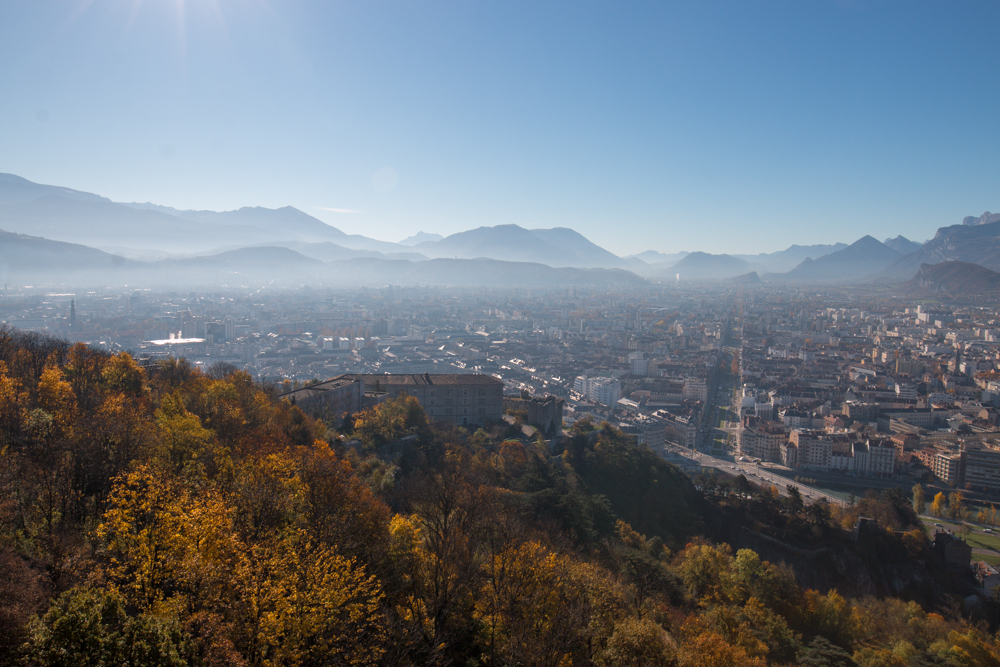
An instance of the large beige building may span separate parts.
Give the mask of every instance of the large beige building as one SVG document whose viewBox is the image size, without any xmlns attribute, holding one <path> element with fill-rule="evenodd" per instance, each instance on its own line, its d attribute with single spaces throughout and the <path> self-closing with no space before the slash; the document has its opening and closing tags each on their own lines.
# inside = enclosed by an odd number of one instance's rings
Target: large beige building
<svg viewBox="0 0 1000 667">
<path fill-rule="evenodd" d="M 389 399 L 405 394 L 416 398 L 431 421 L 445 421 L 460 425 L 480 425 L 499 421 L 504 413 L 503 398 L 504 381 L 490 375 L 474 374 L 367 374 L 354 376 L 362 381 L 367 392 L 384 392 Z"/>
<path fill-rule="evenodd" d="M 353 413 L 362 409 L 364 395 L 366 390 L 364 382 L 354 375 L 341 375 L 313 385 L 281 394 L 279 396 L 306 410 L 322 411 L 329 418 L 338 418 L 347 413 Z"/>
<path fill-rule="evenodd" d="M 431 421 L 445 421 L 460 425 L 478 425 L 499 421 L 504 413 L 503 396 L 504 383 L 491 375 L 469 374 L 425 374 L 345 374 L 317 384 L 280 395 L 304 409 L 317 409 L 327 411 L 331 418 L 358 411 L 382 398 L 394 398 L 403 394 L 415 397 Z"/>
<path fill-rule="evenodd" d="M 759 458 L 765 461 L 781 463 L 781 447 L 788 439 L 788 431 L 781 423 L 765 422 L 757 425 L 747 425 L 742 428 L 739 434 L 739 452 L 744 455 Z"/>
</svg>

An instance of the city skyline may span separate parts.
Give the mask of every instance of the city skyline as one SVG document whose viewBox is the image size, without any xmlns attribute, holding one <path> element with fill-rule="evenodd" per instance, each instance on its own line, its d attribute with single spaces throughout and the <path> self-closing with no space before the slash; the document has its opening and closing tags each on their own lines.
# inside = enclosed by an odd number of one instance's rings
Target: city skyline
<svg viewBox="0 0 1000 667">
<path fill-rule="evenodd" d="M 11 66 L 0 73 L 6 96 L 0 104 L 0 172 L 105 195 L 116 201 L 146 201 L 186 209 L 294 206 L 344 231 L 395 242 L 418 231 L 445 234 L 504 223 L 530 228 L 570 227 L 620 256 L 645 251 L 770 252 L 795 244 L 850 242 L 866 234 L 925 241 L 939 228 L 995 208 L 1000 168 L 987 159 L 1000 145 L 992 114 L 999 57 L 988 39 L 1000 13 L 994 5 L 813 3 L 638 5 L 626 8 L 580 5 L 403 4 L 178 2 L 140 2 L 13 4 L 0 8 L 0 53 Z"/>
</svg>

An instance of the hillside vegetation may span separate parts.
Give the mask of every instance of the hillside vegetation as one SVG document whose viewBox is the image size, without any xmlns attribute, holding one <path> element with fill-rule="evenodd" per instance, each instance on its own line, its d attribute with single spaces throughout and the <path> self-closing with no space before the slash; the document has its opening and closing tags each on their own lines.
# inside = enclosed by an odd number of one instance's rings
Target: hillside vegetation
<svg viewBox="0 0 1000 667">
<path fill-rule="evenodd" d="M 215 367 L 206 373 L 174 359 L 143 367 L 126 354 L 110 355 L 39 336 L 2 329 L 0 344 L 0 665 L 46 665 L 625 665 L 732 666 L 793 665 L 998 665 L 998 641 L 985 625 L 974 626 L 941 600 L 908 601 L 883 595 L 845 597 L 829 586 L 803 587 L 800 571 L 734 544 L 740 523 L 776 544 L 836 547 L 855 516 L 812 507 L 747 484 L 692 480 L 612 427 L 583 424 L 556 445 L 510 439 L 504 428 L 471 432 L 429 424 L 416 400 L 403 398 L 351 417 L 338 433 L 232 368 Z M 884 523 L 868 551 L 869 565 L 932 559 L 922 534 L 897 498 L 871 498 L 864 510 Z"/>
</svg>

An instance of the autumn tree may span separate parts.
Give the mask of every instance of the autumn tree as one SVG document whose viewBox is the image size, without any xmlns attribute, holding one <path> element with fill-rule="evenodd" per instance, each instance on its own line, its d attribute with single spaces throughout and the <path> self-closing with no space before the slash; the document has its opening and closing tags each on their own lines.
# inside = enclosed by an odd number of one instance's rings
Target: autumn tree
<svg viewBox="0 0 1000 667">
<path fill-rule="evenodd" d="M 932 515 L 939 517 L 944 517 L 945 511 L 946 495 L 942 492 L 940 492 L 935 495 L 931 505 L 930 511 Z"/>
<path fill-rule="evenodd" d="M 175 503 L 179 494 L 177 483 L 150 466 L 141 466 L 119 477 L 108 499 L 108 507 L 96 534 L 104 543 L 108 558 L 107 574 L 110 580 L 130 603 L 141 609 L 148 609 L 165 596 L 167 582 L 172 579 L 178 564 L 175 560 L 179 534 L 179 519 Z"/>
<path fill-rule="evenodd" d="M 730 643 L 718 633 L 710 631 L 702 631 L 681 644 L 679 651 L 679 664 L 683 667 L 766 667 L 767 663 L 763 657 L 748 654 L 745 648 Z"/>
<path fill-rule="evenodd" d="M 303 518 L 314 535 L 327 544 L 335 546 L 342 555 L 356 558 L 371 569 L 382 561 L 388 548 L 389 507 L 379 500 L 356 474 L 350 462 L 338 456 L 325 441 L 317 441 L 310 447 L 301 447 L 296 450 L 297 463 L 304 494 Z"/>
<path fill-rule="evenodd" d="M 726 544 L 716 547 L 706 544 L 697 543 L 689 545 L 680 555 L 681 561 L 678 570 L 691 596 L 704 604 L 728 601 L 727 592 L 724 581 L 733 564 L 731 548 Z"/>
<path fill-rule="evenodd" d="M 490 664 L 528 664 L 556 667 L 571 660 L 586 644 L 585 626 L 588 619 L 586 594 L 570 584 L 568 574 L 570 565 L 567 558 L 550 552 L 536 542 L 512 546 L 497 552 L 485 565 L 485 584 L 481 603 L 477 607 L 477 612 L 484 625 L 483 633 Z"/>
<path fill-rule="evenodd" d="M 402 555 L 414 570 L 406 590 L 403 616 L 410 619 L 408 626 L 425 658 L 450 652 L 462 636 L 464 627 L 473 610 L 473 596 L 479 589 L 482 573 L 478 566 L 475 538 L 491 515 L 492 500 L 488 492 L 471 478 L 468 454 L 461 449 L 450 449 L 439 468 L 416 477 L 409 483 L 408 500 L 415 529 L 403 532 L 412 536 L 409 553 Z"/>
<path fill-rule="evenodd" d="M 180 391 L 176 391 L 163 397 L 159 408 L 156 412 L 156 423 L 158 435 L 154 448 L 153 457 L 161 462 L 176 473 L 187 470 L 196 474 L 208 474 L 216 471 L 228 462 L 223 459 L 228 455 L 224 448 L 215 445 L 214 434 L 211 430 L 204 428 L 198 416 L 186 410 Z"/>
<path fill-rule="evenodd" d="M 276 540 L 255 544 L 241 554 L 235 581 L 239 591 L 243 639 L 251 665 L 288 666 L 329 664 L 362 665 L 376 663 L 385 651 L 385 623 L 380 610 L 381 592 L 377 580 L 366 573 L 363 567 L 320 544 L 305 531 L 298 529 Z"/>
<path fill-rule="evenodd" d="M 123 394 L 135 398 L 141 397 L 145 392 L 145 372 L 128 353 L 122 352 L 115 355 L 104 364 L 101 374 L 104 385 L 110 392 Z"/>
<path fill-rule="evenodd" d="M 964 494 L 960 491 L 953 491 L 948 496 L 948 507 L 947 514 L 950 519 L 962 519 L 962 516 L 965 509 L 964 500 Z"/>
<path fill-rule="evenodd" d="M 367 447 L 378 447 L 410 435 L 417 435 L 425 438 L 429 436 L 429 426 L 422 408 L 416 399 L 402 394 L 377 406 L 354 415 L 354 433 Z"/>
<path fill-rule="evenodd" d="M 918 483 L 913 486 L 912 490 L 914 511 L 919 515 L 924 513 L 926 508 L 924 487 Z"/>
<path fill-rule="evenodd" d="M 29 396 L 21 381 L 16 378 L 10 377 L 6 364 L 0 360 L 0 448 L 9 445 L 19 444 L 21 438 L 22 430 L 29 406 Z"/>
<path fill-rule="evenodd" d="M 92 409 L 100 400 L 102 396 L 100 389 L 103 382 L 103 374 L 104 366 L 109 356 L 107 353 L 95 350 L 82 343 L 77 343 L 68 349 L 66 364 L 64 368 L 66 379 L 71 385 L 76 395 L 79 404 L 87 409 Z"/>
<path fill-rule="evenodd" d="M 245 459 L 236 466 L 230 489 L 230 500 L 235 510 L 236 524 L 242 538 L 252 543 L 280 532 L 286 528 L 298 526 L 305 517 L 307 497 L 307 488 L 301 477 L 297 462 L 288 452 Z"/>
<path fill-rule="evenodd" d="M 625 618 L 618 623 L 601 655 L 599 664 L 611 667 L 672 667 L 677 665 L 677 652 L 676 643 L 661 626 L 649 618 L 641 619 Z"/>
</svg>

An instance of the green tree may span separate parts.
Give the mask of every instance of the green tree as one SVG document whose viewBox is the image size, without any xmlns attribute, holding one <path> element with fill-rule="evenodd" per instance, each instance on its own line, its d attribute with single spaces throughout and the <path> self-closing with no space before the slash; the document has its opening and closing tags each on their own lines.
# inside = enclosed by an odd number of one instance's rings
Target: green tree
<svg viewBox="0 0 1000 667">
<path fill-rule="evenodd" d="M 354 417 L 354 434 L 369 447 L 379 447 L 409 435 L 417 435 L 424 439 L 430 437 L 430 429 L 424 412 L 418 401 L 413 397 L 402 395 L 393 399 L 388 400 L 374 408 L 357 413 Z"/>
<path fill-rule="evenodd" d="M 790 484 L 786 486 L 786 488 L 788 495 L 786 503 L 787 511 L 790 516 L 797 516 L 804 508 L 804 502 L 798 487 Z"/>
<path fill-rule="evenodd" d="M 668 634 L 660 625 L 648 618 L 642 619 L 625 618 L 615 625 L 614 632 L 607 642 L 607 646 L 602 654 L 600 663 L 609 667 L 671 667 L 677 664 L 677 651 L 675 643 Z"/>
<path fill-rule="evenodd" d="M 156 419 L 159 435 L 154 456 L 176 473 L 194 466 L 203 468 L 208 464 L 216 464 L 216 458 L 224 455 L 220 448 L 213 447 L 215 433 L 203 427 L 200 419 L 185 408 L 180 392 L 175 392 L 164 397 L 156 414 Z"/>
<path fill-rule="evenodd" d="M 813 667 L 855 667 L 856 664 L 849 653 L 843 649 L 833 644 L 823 636 L 817 636 L 799 655 L 798 664 Z"/>
<path fill-rule="evenodd" d="M 187 665 L 184 655 L 189 649 L 189 642 L 175 620 L 147 616 L 129 617 L 124 599 L 116 590 L 77 588 L 66 592 L 55 601 L 45 615 L 30 622 L 28 640 L 22 649 L 25 667 L 86 667 L 108 665 L 121 665 L 179 667 Z"/>
</svg>

